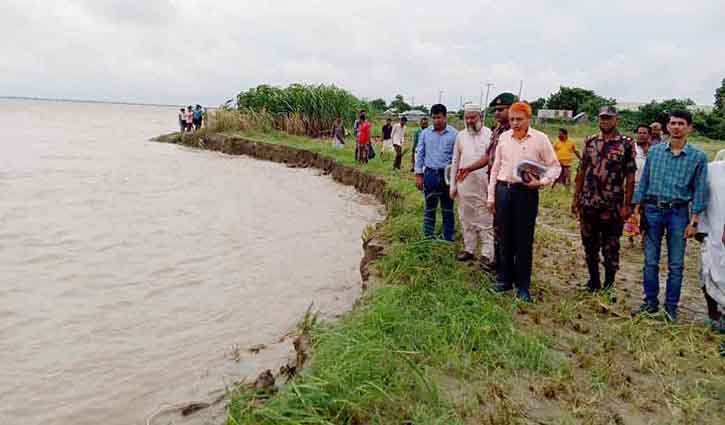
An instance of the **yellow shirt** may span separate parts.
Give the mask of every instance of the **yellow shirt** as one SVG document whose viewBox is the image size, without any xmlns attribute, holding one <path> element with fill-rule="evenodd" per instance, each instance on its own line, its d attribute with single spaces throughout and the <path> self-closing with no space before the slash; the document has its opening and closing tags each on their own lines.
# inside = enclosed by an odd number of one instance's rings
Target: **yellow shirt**
<svg viewBox="0 0 725 425">
<path fill-rule="evenodd" d="M 564 141 L 557 139 L 554 145 L 554 150 L 559 161 L 563 166 L 571 166 L 573 163 L 575 157 L 574 153 L 576 149 L 576 145 L 572 140 L 568 138 Z"/>
</svg>

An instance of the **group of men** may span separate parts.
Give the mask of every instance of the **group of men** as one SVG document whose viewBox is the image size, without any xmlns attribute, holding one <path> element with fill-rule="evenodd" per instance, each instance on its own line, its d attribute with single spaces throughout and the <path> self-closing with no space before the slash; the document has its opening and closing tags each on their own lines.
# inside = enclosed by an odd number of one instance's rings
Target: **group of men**
<svg viewBox="0 0 725 425">
<path fill-rule="evenodd" d="M 385 153 L 389 151 L 395 151 L 395 157 L 393 165 L 393 169 L 400 170 L 402 165 L 403 151 L 403 147 L 407 125 L 407 117 L 401 117 L 398 123 L 392 125 L 392 120 L 388 118 L 382 128 L 382 145 L 380 153 L 381 160 L 385 158 Z M 355 156 L 357 161 L 364 164 L 374 157 L 375 153 L 372 144 L 373 140 L 372 131 L 372 126 L 367 117 L 366 111 L 361 110 L 356 121 L 354 122 L 353 129 L 356 142 L 355 149 Z M 341 137 L 334 136 L 340 133 L 337 127 L 342 125 L 339 117 L 333 129 L 333 139 L 336 140 L 337 145 L 344 144 Z"/>
<path fill-rule="evenodd" d="M 598 117 L 600 132 L 586 139 L 581 153 L 567 145 L 556 148 L 545 134 L 531 127 L 532 110 L 527 103 L 519 102 L 512 93 L 502 93 L 488 106 L 495 111 L 496 127 L 491 131 L 483 125 L 480 105 L 467 104 L 464 111 L 465 129 L 459 132 L 447 123 L 447 110 L 443 104 L 431 107 L 432 128 L 423 122 L 414 139 L 414 169 L 417 187 L 425 194 L 423 233 L 428 238 L 434 238 L 437 208 L 441 206 L 443 239 L 451 241 L 455 238 L 454 199 L 458 198 L 458 208 L 464 247 L 457 259 L 464 261 L 472 260 L 479 249 L 481 268 L 495 275 L 494 292 L 501 293 L 516 289 L 516 297 L 525 302 L 532 302 L 530 291 L 534 235 L 541 188 L 554 184 L 573 162 L 573 157 L 560 160 L 564 150 L 580 158 L 571 210 L 579 221 L 589 278 L 583 288 L 589 292 L 610 291 L 614 288 L 619 267 L 620 241 L 625 223 L 634 215 L 640 216 L 645 249 L 644 282 L 644 302 L 632 315 L 655 314 L 659 309 L 659 266 L 662 238 L 667 237 L 668 274 L 664 300 L 665 318 L 675 323 L 682 284 L 686 241 L 698 234 L 707 233 L 702 258 L 703 282 L 709 313 L 715 327 L 725 331 L 725 216 L 725 151 L 718 155 L 723 161 L 708 164 L 706 153 L 687 142 L 692 129 L 692 115 L 687 111 L 671 111 L 667 125 L 669 139 L 663 140 L 661 124 L 639 126 L 636 141 L 618 131 L 618 112 L 612 105 L 601 108 Z M 569 142 L 565 129 L 559 135 L 560 143 Z M 604 279 L 600 275 L 600 252 L 603 258 Z"/>
</svg>

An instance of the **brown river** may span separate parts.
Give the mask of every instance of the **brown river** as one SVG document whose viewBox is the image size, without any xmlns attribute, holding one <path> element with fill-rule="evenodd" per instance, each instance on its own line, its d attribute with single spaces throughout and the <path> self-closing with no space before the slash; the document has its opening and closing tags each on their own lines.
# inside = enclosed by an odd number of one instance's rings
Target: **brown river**
<svg viewBox="0 0 725 425">
<path fill-rule="evenodd" d="M 150 137 L 176 130 L 176 108 L 10 100 L 0 100 L 0 126 L 3 130 L 0 157 L 0 425 L 110 425 L 145 424 L 148 417 L 162 408 L 188 401 L 209 401 L 221 393 L 225 386 L 246 378 L 251 380 L 264 368 L 277 369 L 292 351 L 290 340 L 282 338 L 294 328 L 311 303 L 330 319 L 349 309 L 359 293 L 360 236 L 365 226 L 380 218 L 380 205 L 312 170 L 290 169 L 276 164 L 147 141 Z M 156 419 L 155 424 L 182 423 L 172 416 Z M 268 346 L 257 355 L 246 348 L 261 344 Z M 202 411 L 202 421 L 223 422 Z"/>
</svg>

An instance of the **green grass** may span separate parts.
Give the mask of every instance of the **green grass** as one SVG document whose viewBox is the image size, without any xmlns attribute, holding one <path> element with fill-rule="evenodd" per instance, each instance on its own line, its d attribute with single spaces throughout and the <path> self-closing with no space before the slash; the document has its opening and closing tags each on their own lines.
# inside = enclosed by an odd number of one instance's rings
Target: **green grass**
<svg viewBox="0 0 725 425">
<path fill-rule="evenodd" d="M 256 401 L 260 394 L 240 389 L 232 402 L 228 423 L 267 424 L 291 423 L 327 424 L 383 423 L 462 423 L 465 415 L 457 406 L 457 402 L 446 395 L 444 383 L 480 379 L 496 374 L 515 376 L 521 373 L 547 375 L 560 368 L 558 359 L 550 355 L 545 339 L 532 332 L 524 333 L 514 327 L 512 319 L 513 304 L 503 303 L 486 291 L 488 283 L 483 275 L 455 261 L 456 245 L 439 241 L 422 240 L 421 231 L 422 197 L 410 182 L 410 173 L 393 171 L 391 162 L 372 161 L 364 168 L 371 174 L 386 176 L 390 188 L 402 194 L 402 201 L 374 233 L 388 242 L 385 256 L 374 265 L 380 279 L 365 296 L 359 306 L 337 323 L 315 326 L 311 332 L 313 354 L 311 366 L 267 403 L 260 405 Z M 252 138 L 259 137 L 271 143 L 282 143 L 332 155 L 342 164 L 353 164 L 351 148 L 334 150 L 327 141 L 318 141 L 273 132 L 247 135 Z"/>
</svg>

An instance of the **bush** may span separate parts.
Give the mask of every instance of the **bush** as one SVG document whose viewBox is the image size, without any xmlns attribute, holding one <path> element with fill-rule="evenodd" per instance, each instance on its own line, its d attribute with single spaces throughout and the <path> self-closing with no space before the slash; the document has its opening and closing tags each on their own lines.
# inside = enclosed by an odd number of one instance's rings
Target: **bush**
<svg viewBox="0 0 725 425">
<path fill-rule="evenodd" d="M 325 130 L 329 130 L 338 116 L 351 123 L 358 111 L 365 106 L 354 96 L 345 90 L 332 85 L 309 85 L 293 84 L 286 88 L 280 88 L 267 85 L 261 85 L 255 88 L 239 93 L 237 97 L 237 110 L 271 113 L 277 127 L 295 134 L 303 134 L 313 137 L 320 137 Z"/>
</svg>

